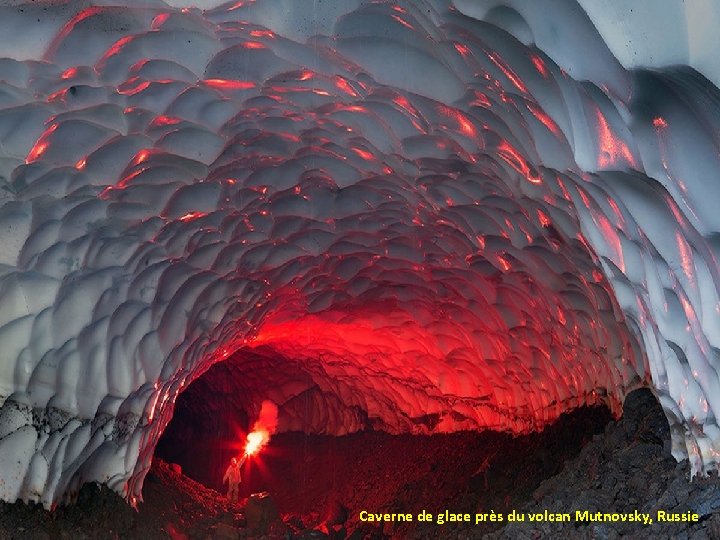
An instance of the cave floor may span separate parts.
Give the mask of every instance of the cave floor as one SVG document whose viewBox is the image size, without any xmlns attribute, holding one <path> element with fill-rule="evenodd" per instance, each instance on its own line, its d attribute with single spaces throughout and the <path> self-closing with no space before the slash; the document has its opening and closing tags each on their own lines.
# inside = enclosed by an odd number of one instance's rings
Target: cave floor
<svg viewBox="0 0 720 540">
<path fill-rule="evenodd" d="M 515 438 L 493 432 L 422 436 L 395 436 L 380 432 L 367 432 L 334 438 L 291 433 L 277 435 L 259 458 L 246 467 L 241 492 L 243 499 L 253 492 L 268 491 L 267 498 L 253 496 L 237 505 L 230 505 L 224 496 L 177 472 L 177 468 L 156 459 L 144 485 L 144 501 L 136 513 L 110 490 L 93 485 L 82 488 L 77 504 L 48 512 L 37 505 L 0 503 L 0 539 L 122 539 L 291 538 L 316 539 L 447 538 L 720 538 L 720 481 L 716 476 L 689 482 L 688 462 L 676 463 L 669 453 L 667 425 L 656 403 L 640 397 L 627 406 L 620 422 L 610 422 L 607 409 L 581 409 L 565 416 L 540 434 Z M 579 510 L 618 512 L 694 511 L 700 515 L 697 523 L 657 523 L 649 526 L 625 523 L 474 523 L 475 513 L 502 513 L 572 512 Z M 417 523 L 417 514 L 424 510 L 434 515 L 445 511 L 470 514 L 472 523 Z M 414 524 L 361 522 L 361 510 L 377 513 L 412 513 Z"/>
</svg>

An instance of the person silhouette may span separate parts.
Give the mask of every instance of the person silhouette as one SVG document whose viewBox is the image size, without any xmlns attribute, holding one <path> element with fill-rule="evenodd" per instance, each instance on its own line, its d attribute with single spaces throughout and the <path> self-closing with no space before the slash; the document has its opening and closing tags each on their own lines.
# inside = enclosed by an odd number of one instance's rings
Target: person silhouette
<svg viewBox="0 0 720 540">
<path fill-rule="evenodd" d="M 247 454 L 243 454 L 242 458 L 239 460 L 235 457 L 232 458 L 223 478 L 223 483 L 228 483 L 227 499 L 234 503 L 239 501 L 239 487 L 241 480 L 240 468 L 247 458 Z"/>
</svg>

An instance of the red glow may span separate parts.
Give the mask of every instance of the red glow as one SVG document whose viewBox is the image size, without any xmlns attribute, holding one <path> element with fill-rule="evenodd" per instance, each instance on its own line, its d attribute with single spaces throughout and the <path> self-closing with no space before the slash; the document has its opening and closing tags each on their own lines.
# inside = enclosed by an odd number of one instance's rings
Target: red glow
<svg viewBox="0 0 720 540">
<path fill-rule="evenodd" d="M 401 95 L 398 95 L 393 97 L 392 101 L 399 106 L 409 114 L 417 118 L 419 115 L 410 102 L 406 97 Z"/>
<path fill-rule="evenodd" d="M 392 98 L 392 101 L 402 109 L 409 115 L 411 116 L 410 120 L 414 127 L 420 132 L 424 133 L 425 131 L 418 121 L 420 118 L 419 114 L 414 108 L 406 97 L 401 95 L 397 95 Z"/>
<path fill-rule="evenodd" d="M 455 48 L 463 57 L 467 58 L 470 54 L 470 49 L 465 45 L 461 43 L 454 43 Z"/>
<path fill-rule="evenodd" d="M 530 182 L 534 184 L 542 184 L 542 180 L 538 174 L 533 174 L 530 169 L 529 165 L 522 155 L 511 145 L 506 141 L 504 139 L 498 147 L 498 155 L 515 170 L 526 178 Z"/>
<path fill-rule="evenodd" d="M 180 221 L 185 222 L 190 222 L 196 220 L 205 216 L 208 215 L 206 212 L 190 212 L 186 214 L 179 218 Z"/>
<path fill-rule="evenodd" d="M 635 160 L 627 145 L 611 131 L 610 127 L 605 117 L 600 109 L 596 107 L 596 117 L 598 124 L 598 134 L 600 146 L 600 153 L 598 159 L 598 167 L 618 166 L 622 157 L 631 166 L 636 167 Z"/>
<path fill-rule="evenodd" d="M 375 159 L 374 155 L 370 152 L 356 147 L 352 147 L 353 152 L 354 152 L 363 159 L 367 161 L 374 161 Z"/>
<path fill-rule="evenodd" d="M 223 90 L 248 90 L 256 87 L 255 83 L 248 81 L 235 80 L 217 79 L 205 79 L 201 81 L 203 84 L 212 88 Z"/>
<path fill-rule="evenodd" d="M 692 282 L 694 281 L 694 265 L 693 261 L 692 250 L 684 238 L 680 231 L 675 231 L 675 237 L 680 257 L 681 266 L 687 278 Z"/>
<path fill-rule="evenodd" d="M 275 33 L 270 30 L 265 29 L 263 30 L 254 30 L 249 33 L 253 37 L 258 37 L 275 38 Z"/>
<path fill-rule="evenodd" d="M 561 190 L 565 199 L 568 201 L 572 201 L 570 194 L 565 186 L 564 182 L 562 180 L 559 176 L 556 176 L 557 183 Z"/>
<path fill-rule="evenodd" d="M 160 29 L 163 24 L 168 20 L 171 14 L 169 13 L 161 13 L 152 20 L 151 27 L 152 30 L 156 30 Z"/>
<path fill-rule="evenodd" d="M 391 15 L 392 18 L 407 28 L 414 30 L 414 28 L 411 24 L 404 20 L 400 17 L 396 15 Z"/>
<path fill-rule="evenodd" d="M 540 222 L 543 227 L 547 227 L 551 225 L 551 221 L 549 217 L 541 210 L 537 208 L 537 212 L 538 218 Z"/>
<path fill-rule="evenodd" d="M 45 58 L 51 58 L 56 52 L 58 47 L 73 30 L 77 24 L 88 18 L 98 14 L 107 8 L 96 6 L 92 6 L 81 11 L 63 26 L 62 30 L 57 35 L 48 48 Z"/>
<path fill-rule="evenodd" d="M 148 169 L 144 167 L 137 170 L 120 179 L 116 184 L 105 188 L 100 194 L 100 198 L 104 200 L 110 196 L 110 192 L 117 189 L 121 190 L 126 188 L 132 180 L 140 175 Z M 146 150 L 142 150 L 135 155 L 134 161 L 141 160 L 136 163 L 131 162 L 131 165 L 135 165 L 144 161 L 153 153 L 157 152 L 157 150 L 147 149 Z"/>
<path fill-rule="evenodd" d="M 541 75 L 545 78 L 549 78 L 549 73 L 545 64 L 543 60 L 540 56 L 533 54 L 530 58 L 536 68 Z"/>
<path fill-rule="evenodd" d="M 456 109 L 439 104 L 438 108 L 440 113 L 455 120 L 457 122 L 459 130 L 462 134 L 472 138 L 477 138 L 478 134 L 474 125 L 466 115 Z"/>
<path fill-rule="evenodd" d="M 240 43 L 242 47 L 248 49 L 263 49 L 267 48 L 266 45 L 261 42 L 255 41 L 247 41 L 247 42 Z"/>
<path fill-rule="evenodd" d="M 140 175 L 146 169 L 140 169 L 130 174 L 123 178 L 114 185 L 109 186 L 102 191 L 100 195 L 100 199 L 106 200 L 109 196 L 111 191 L 116 190 L 120 190 L 125 189 L 130 182 L 136 177 Z"/>
<path fill-rule="evenodd" d="M 133 159 L 130 163 L 131 167 L 137 165 L 145 161 L 153 154 L 158 153 L 157 149 L 147 148 L 141 150 L 135 155 Z"/>
<path fill-rule="evenodd" d="M 657 116 L 659 117 L 654 118 L 653 121 L 653 125 L 655 128 L 662 129 L 667 128 L 668 124 L 666 120 L 662 117 Z"/>
<path fill-rule="evenodd" d="M 624 226 L 625 222 L 622 214 L 619 207 L 618 206 L 614 199 L 610 198 L 608 198 L 608 203 L 611 207 L 616 216 L 617 221 L 619 225 L 621 228 Z"/>
<path fill-rule="evenodd" d="M 257 454 L 269 441 L 270 437 L 268 432 L 264 430 L 259 431 L 253 431 L 247 435 L 247 442 L 245 448 L 245 453 L 249 456 Z"/>
<path fill-rule="evenodd" d="M 56 130 L 58 126 L 57 124 L 53 124 L 43 132 L 27 155 L 25 162 L 28 164 L 33 162 L 39 159 L 49 147 L 49 136 Z"/>
<path fill-rule="evenodd" d="M 361 105 L 348 105 L 338 104 L 335 110 L 342 111 L 356 112 L 363 113 L 367 113 L 367 108 Z"/>
<path fill-rule="evenodd" d="M 504 271 L 509 271 L 512 267 L 512 266 L 506 259 L 499 255 L 498 254 L 497 259 Z"/>
<path fill-rule="evenodd" d="M 622 247 L 622 243 L 620 238 L 618 235 L 617 230 L 604 215 L 600 214 L 597 218 L 598 224 L 603 234 L 604 238 L 614 253 L 614 262 L 624 274 L 626 266 L 625 265 Z"/>
<path fill-rule="evenodd" d="M 43 141 L 38 141 L 33 147 L 29 153 L 26 159 L 26 163 L 30 163 L 35 161 L 40 158 L 42 154 L 46 151 L 49 146 L 47 142 Z"/>
<path fill-rule="evenodd" d="M 278 420 L 278 408 L 272 401 L 266 400 L 262 402 L 257 421 L 255 422 L 251 431 L 246 437 L 245 454 L 249 456 L 255 455 L 267 445 L 270 440 L 271 435 L 277 430 Z"/>
<path fill-rule="evenodd" d="M 586 193 L 583 189 L 578 189 L 578 192 L 586 208 L 591 209 L 591 206 L 590 201 Z"/>
<path fill-rule="evenodd" d="M 138 77 L 134 77 L 129 79 L 124 83 L 118 86 L 117 92 L 122 95 L 134 95 L 139 93 L 146 89 L 151 85 L 151 81 L 143 81 Z"/>
<path fill-rule="evenodd" d="M 116 41 L 106 52 L 102 57 L 99 62 L 101 66 L 106 60 L 119 53 L 122 48 L 136 37 L 132 35 L 130 36 L 126 36 Z"/>
<path fill-rule="evenodd" d="M 76 76 L 78 72 L 78 68 L 76 67 L 72 67 L 67 69 L 62 73 L 61 78 L 66 80 L 72 78 Z"/>
<path fill-rule="evenodd" d="M 164 115 L 162 115 L 155 118 L 151 124 L 151 126 L 156 127 L 175 125 L 179 124 L 182 120 L 178 118 Z"/>
<path fill-rule="evenodd" d="M 347 94 L 353 97 L 358 97 L 357 93 L 350 85 L 347 80 L 340 76 L 335 76 L 335 85 L 338 89 Z"/>
<path fill-rule="evenodd" d="M 527 88 L 517 74 L 516 74 L 506 65 L 493 53 L 488 53 L 488 56 L 490 59 L 521 92 L 526 93 L 528 92 Z"/>
<path fill-rule="evenodd" d="M 532 102 L 528 102 L 527 106 L 531 113 L 550 131 L 557 137 L 561 137 L 561 133 L 559 128 L 555 122 L 545 113 L 543 109 L 536 104 Z"/>
<path fill-rule="evenodd" d="M 86 165 L 86 160 L 84 157 L 76 162 L 75 167 L 78 170 L 84 170 Z"/>
<path fill-rule="evenodd" d="M 62 101 L 64 102 L 68 89 L 66 88 L 61 90 L 60 90 L 53 93 L 48 96 L 47 101 L 49 103 L 53 103 L 57 101 Z"/>
<path fill-rule="evenodd" d="M 280 352 L 286 346 L 289 350 L 304 351 L 311 354 L 318 347 L 326 348 L 328 343 L 343 343 L 345 347 L 359 356 L 378 350 L 379 344 L 385 344 L 388 351 L 417 350 L 418 342 L 422 342 L 422 348 L 426 353 L 438 358 L 444 357 L 436 336 L 430 335 L 422 327 L 408 327 L 402 335 L 398 334 L 392 329 L 379 328 L 370 321 L 357 321 L 350 323 L 335 323 L 310 314 L 299 320 L 279 323 L 268 322 L 262 325 L 252 343 L 252 348 L 264 345 L 271 345 Z"/>
<path fill-rule="evenodd" d="M 469 104 L 472 106 L 479 106 L 483 108 L 491 108 L 492 104 L 486 95 L 478 91 L 474 91 L 475 99 Z"/>
<path fill-rule="evenodd" d="M 239 9 L 243 7 L 247 4 L 251 4 L 255 2 L 255 0 L 240 0 L 234 4 L 227 11 L 231 11 Z"/>
<path fill-rule="evenodd" d="M 148 60 L 149 59 L 141 59 L 131 66 L 131 67 L 129 71 L 134 73 L 140 70 L 147 64 Z"/>
</svg>

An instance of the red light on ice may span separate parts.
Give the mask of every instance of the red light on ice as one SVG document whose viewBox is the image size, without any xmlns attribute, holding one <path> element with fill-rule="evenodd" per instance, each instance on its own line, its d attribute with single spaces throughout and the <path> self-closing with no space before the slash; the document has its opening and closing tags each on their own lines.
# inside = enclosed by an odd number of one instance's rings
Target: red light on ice
<svg viewBox="0 0 720 540">
<path fill-rule="evenodd" d="M 206 79 L 202 81 L 204 85 L 217 89 L 226 90 L 246 90 L 255 88 L 255 83 L 249 81 L 217 79 Z"/>
<path fill-rule="evenodd" d="M 635 160 L 633 154 L 623 140 L 616 136 L 612 131 L 607 120 L 600 109 L 596 107 L 596 116 L 598 123 L 598 132 L 600 147 L 600 154 L 598 160 L 598 166 L 601 167 L 615 166 L 619 164 L 622 157 L 628 164 L 634 167 L 636 166 Z"/>
<path fill-rule="evenodd" d="M 206 216 L 208 214 L 205 212 L 190 212 L 186 214 L 179 218 L 181 222 L 188 222 L 193 221 L 202 217 Z"/>
<path fill-rule="evenodd" d="M 67 69 L 62 73 L 61 78 L 65 80 L 68 79 L 72 78 L 76 76 L 78 72 L 78 68 L 76 67 L 72 67 Z"/>
<path fill-rule="evenodd" d="M 248 41 L 241 44 L 242 47 L 248 49 L 264 49 L 267 47 L 262 42 L 254 41 Z"/>
<path fill-rule="evenodd" d="M 544 78 L 548 78 L 549 74 L 546 66 L 542 58 L 536 55 L 531 55 L 531 60 L 534 65 L 538 71 Z"/>
<path fill-rule="evenodd" d="M 667 121 L 664 118 L 660 117 L 657 117 L 653 119 L 653 126 L 659 129 L 668 127 Z"/>
</svg>

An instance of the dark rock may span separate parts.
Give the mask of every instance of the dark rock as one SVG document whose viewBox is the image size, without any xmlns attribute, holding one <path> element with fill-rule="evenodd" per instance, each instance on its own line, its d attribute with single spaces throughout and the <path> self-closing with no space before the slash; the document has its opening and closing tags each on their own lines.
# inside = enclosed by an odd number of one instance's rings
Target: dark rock
<svg viewBox="0 0 720 540">
<path fill-rule="evenodd" d="M 342 525 L 347 521 L 348 517 L 348 509 L 342 505 L 339 501 L 335 500 L 329 504 L 329 505 L 325 522 L 328 526 L 338 525 Z"/>
<path fill-rule="evenodd" d="M 302 520 L 302 516 L 296 513 L 292 513 L 284 516 L 283 520 L 288 526 L 296 532 L 300 531 L 306 528 Z"/>
<path fill-rule="evenodd" d="M 247 501 L 245 508 L 245 517 L 248 528 L 259 534 L 267 534 L 271 524 L 275 522 L 279 521 L 279 514 L 275 503 L 267 492 L 251 494 Z"/>
<path fill-rule="evenodd" d="M 295 537 L 299 540 L 329 540 L 329 536 L 321 531 L 317 530 L 307 530 L 309 531 L 304 531 Z"/>
<path fill-rule="evenodd" d="M 627 395 L 623 407 L 623 424 L 628 435 L 643 441 L 663 446 L 665 441 L 669 441 L 670 437 L 669 425 L 658 401 L 649 389 L 643 388 L 634 391 Z"/>
<path fill-rule="evenodd" d="M 556 512 L 573 512 L 578 509 L 605 512 L 632 512 L 636 510 L 654 515 L 658 509 L 680 513 L 694 511 L 700 515 L 700 521 L 693 523 L 655 523 L 651 526 L 643 526 L 633 522 L 591 523 L 572 522 L 547 524 L 523 529 L 517 524 L 507 524 L 501 530 L 488 534 L 484 538 L 516 539 L 534 535 L 539 538 L 598 539 L 610 540 L 622 537 L 645 539 L 667 538 L 720 539 L 720 478 L 714 475 L 690 481 L 690 470 L 688 460 L 677 464 L 667 450 L 669 434 L 665 417 L 659 405 L 649 391 L 637 391 L 628 395 L 622 419 L 618 422 L 607 426 L 604 437 L 594 437 L 575 459 L 566 462 L 561 473 L 541 484 L 520 511 L 530 513 L 551 509 Z"/>
<path fill-rule="evenodd" d="M 720 507 L 720 484 L 716 484 L 710 486 L 704 487 L 698 490 L 690 496 L 687 502 L 687 508 L 697 513 L 702 518 L 717 511 Z"/>
<path fill-rule="evenodd" d="M 212 538 L 219 540 L 237 540 L 239 537 L 239 533 L 237 529 L 231 525 L 223 522 L 219 522 L 211 529 L 212 533 Z"/>
</svg>

